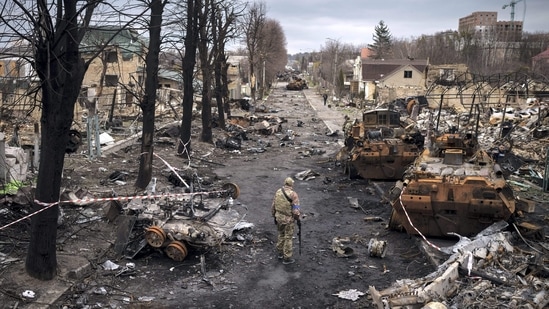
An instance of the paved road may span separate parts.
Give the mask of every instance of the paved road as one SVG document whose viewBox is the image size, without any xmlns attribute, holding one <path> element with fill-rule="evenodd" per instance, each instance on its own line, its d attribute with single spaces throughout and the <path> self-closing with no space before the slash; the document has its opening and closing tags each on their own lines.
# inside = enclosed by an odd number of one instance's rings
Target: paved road
<svg viewBox="0 0 549 309">
<path fill-rule="evenodd" d="M 332 104 L 324 105 L 322 96 L 317 92 L 317 88 L 310 88 L 303 90 L 303 92 L 308 101 L 311 106 L 317 113 L 318 118 L 322 120 L 331 131 L 339 130 L 341 132 L 344 120 L 344 116 L 347 115 L 352 118 L 350 119 L 360 118 L 361 111 L 359 109 L 351 107 L 335 106 L 330 105 Z"/>
</svg>

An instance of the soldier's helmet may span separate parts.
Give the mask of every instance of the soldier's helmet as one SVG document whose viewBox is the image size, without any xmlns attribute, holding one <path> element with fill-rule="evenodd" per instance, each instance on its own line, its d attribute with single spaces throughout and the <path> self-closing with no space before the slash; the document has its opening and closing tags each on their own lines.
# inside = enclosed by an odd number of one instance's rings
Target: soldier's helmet
<svg viewBox="0 0 549 309">
<path fill-rule="evenodd" d="M 294 181 L 291 177 L 287 177 L 284 182 L 284 184 L 289 186 L 293 186 L 294 182 Z"/>
</svg>

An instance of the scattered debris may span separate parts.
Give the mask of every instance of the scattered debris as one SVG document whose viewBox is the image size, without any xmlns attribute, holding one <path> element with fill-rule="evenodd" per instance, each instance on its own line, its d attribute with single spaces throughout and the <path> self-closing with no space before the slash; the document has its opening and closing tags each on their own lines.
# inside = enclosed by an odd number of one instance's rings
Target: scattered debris
<svg viewBox="0 0 549 309">
<path fill-rule="evenodd" d="M 369 254 L 371 257 L 375 257 L 384 258 L 387 250 L 387 243 L 386 241 L 378 240 L 375 238 L 371 238 L 368 245 L 368 250 Z"/>
<path fill-rule="evenodd" d="M 320 176 L 320 174 L 311 170 L 307 170 L 300 172 L 295 175 L 295 178 L 300 179 L 298 180 L 306 181 L 314 179 L 319 176 Z"/>
<path fill-rule="evenodd" d="M 536 308 L 545 308 L 549 303 L 549 269 L 546 261 L 540 251 L 532 247 L 527 250 L 518 248 L 518 243 L 513 246 L 512 241 L 518 241 L 517 234 L 497 231 L 503 226 L 500 222 L 489 227 L 471 239 L 463 238 L 451 248 L 438 248 L 430 243 L 426 243 L 425 249 L 433 255 L 443 252 L 453 253 L 434 272 L 425 277 L 416 279 L 402 279 L 380 292 L 370 285 L 369 291 L 374 305 L 381 309 L 390 308 L 418 308 L 430 302 L 442 302 L 449 308 L 468 308 L 490 303 L 493 307 Z"/>
<path fill-rule="evenodd" d="M 342 257 L 346 258 L 349 257 L 354 256 L 354 251 L 352 248 L 345 245 L 351 241 L 348 237 L 344 238 L 338 237 L 336 237 L 332 239 L 332 249 L 336 254 L 338 257 Z"/>
<path fill-rule="evenodd" d="M 106 270 L 116 270 L 120 268 L 120 265 L 117 264 L 109 260 L 106 260 L 102 265 L 103 269 Z"/>
<path fill-rule="evenodd" d="M 332 295 L 337 296 L 340 298 L 355 301 L 359 299 L 361 295 L 362 296 L 366 294 L 362 292 L 357 290 L 358 289 L 351 289 L 344 291 L 340 291 L 339 293 L 335 294 Z"/>
<path fill-rule="evenodd" d="M 32 299 L 35 298 L 36 295 L 34 291 L 30 290 L 26 290 L 22 292 L 22 295 L 23 297 Z"/>
</svg>

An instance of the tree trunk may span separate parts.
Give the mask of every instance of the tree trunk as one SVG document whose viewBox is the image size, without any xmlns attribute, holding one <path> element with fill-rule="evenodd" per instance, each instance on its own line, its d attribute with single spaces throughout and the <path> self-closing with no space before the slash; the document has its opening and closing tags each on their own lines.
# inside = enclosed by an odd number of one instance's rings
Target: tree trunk
<svg viewBox="0 0 549 309">
<path fill-rule="evenodd" d="M 79 54 L 79 45 L 82 35 L 79 28 L 76 24 L 76 0 L 66 0 L 62 16 L 57 16 L 57 33 L 42 37 L 42 41 L 37 41 L 35 45 L 35 67 L 42 84 L 41 144 L 40 163 L 33 206 L 33 212 L 41 211 L 32 217 L 31 222 L 30 241 L 25 266 L 27 273 L 32 277 L 42 280 L 50 280 L 55 277 L 57 268 L 56 246 L 58 207 L 61 179 L 64 163 L 64 157 L 69 138 L 69 131 L 73 121 L 75 103 L 78 97 L 86 67 Z M 48 15 L 42 6 L 40 13 L 43 18 Z"/>
<path fill-rule="evenodd" d="M 202 126 L 201 141 L 210 143 L 213 141 L 212 130 L 212 126 L 211 97 L 211 93 L 210 89 L 211 85 L 211 79 L 206 77 L 211 77 L 211 71 L 208 64 L 208 68 L 202 70 L 204 78 L 203 79 L 202 105 L 202 110 L 201 114 L 202 118 Z"/>
<path fill-rule="evenodd" d="M 215 63 L 214 71 L 215 79 L 215 97 L 218 109 L 218 119 L 219 125 L 224 131 L 226 128 L 225 121 L 224 100 L 225 96 L 223 91 L 224 87 L 222 80 L 222 62 L 219 58 Z M 217 57 L 220 58 L 222 57 Z"/>
<path fill-rule="evenodd" d="M 229 102 L 230 102 L 228 86 L 228 72 L 229 64 L 225 61 L 223 65 L 221 78 L 222 80 L 222 90 L 224 102 L 226 103 L 226 107 L 224 109 L 227 115 L 227 119 L 231 117 L 231 112 Z"/>
<path fill-rule="evenodd" d="M 200 0 L 191 0 L 187 2 L 187 22 L 185 42 L 185 51 L 182 68 L 183 68 L 183 111 L 180 141 L 177 152 L 187 157 L 190 157 L 191 145 L 191 136 L 192 114 L 194 91 L 193 83 L 194 69 L 196 62 L 196 53 L 198 37 L 198 23 L 197 18 L 200 5 Z"/>
<path fill-rule="evenodd" d="M 154 149 L 155 108 L 156 104 L 156 93 L 158 82 L 158 76 L 159 56 L 161 40 L 161 34 L 162 16 L 164 5 L 162 0 L 153 0 L 150 4 L 151 12 L 151 16 L 149 28 L 149 47 L 146 59 L 146 67 L 145 94 L 140 106 L 143 113 L 143 125 L 140 162 L 138 176 L 135 184 L 136 188 L 145 189 L 149 183 L 152 177 L 152 164 Z"/>
</svg>

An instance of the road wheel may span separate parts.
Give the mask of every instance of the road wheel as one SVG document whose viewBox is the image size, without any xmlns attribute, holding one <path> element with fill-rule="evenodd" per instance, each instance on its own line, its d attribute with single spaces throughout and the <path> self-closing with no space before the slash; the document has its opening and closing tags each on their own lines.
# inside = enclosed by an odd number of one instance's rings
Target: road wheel
<svg viewBox="0 0 549 309">
<path fill-rule="evenodd" d="M 168 257 L 175 261 L 179 262 L 183 261 L 186 257 L 188 253 L 188 252 L 187 248 L 185 244 L 179 241 L 172 241 L 165 249 L 165 253 L 166 253 Z"/>
<path fill-rule="evenodd" d="M 145 236 L 144 236 L 146 240 L 149 245 L 155 248 L 160 248 L 164 243 L 166 239 L 166 234 L 164 230 L 160 227 L 156 226 L 151 226 L 145 230 Z"/>
<path fill-rule="evenodd" d="M 232 183 L 227 183 L 222 186 L 222 190 L 227 191 L 227 196 L 229 196 L 233 198 L 234 199 L 238 198 L 240 194 L 240 190 L 238 186 L 236 184 Z"/>
</svg>

